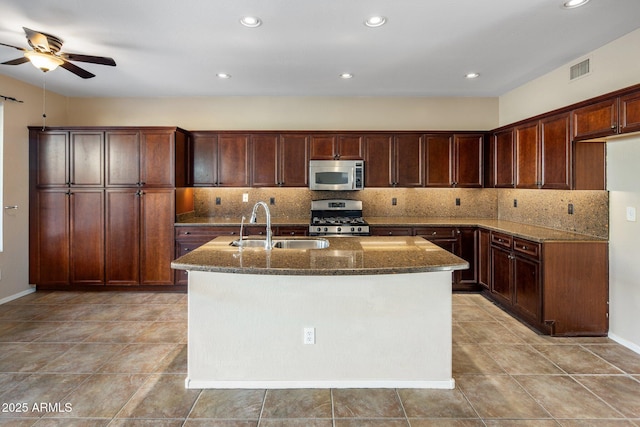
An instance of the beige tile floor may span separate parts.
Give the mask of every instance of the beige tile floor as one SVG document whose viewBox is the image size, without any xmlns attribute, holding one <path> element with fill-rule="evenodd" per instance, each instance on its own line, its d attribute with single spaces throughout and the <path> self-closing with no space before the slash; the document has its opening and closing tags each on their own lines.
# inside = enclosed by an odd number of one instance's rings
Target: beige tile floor
<svg viewBox="0 0 640 427">
<path fill-rule="evenodd" d="M 454 294 L 453 369 L 457 387 L 453 390 L 381 389 L 223 390 L 188 390 L 183 387 L 186 373 L 186 298 L 185 294 L 38 292 L 0 306 L 0 426 L 262 426 L 411 427 L 445 426 L 458 427 L 492 426 L 640 427 L 640 356 L 606 338 L 551 338 L 537 335 L 478 295 Z"/>
</svg>

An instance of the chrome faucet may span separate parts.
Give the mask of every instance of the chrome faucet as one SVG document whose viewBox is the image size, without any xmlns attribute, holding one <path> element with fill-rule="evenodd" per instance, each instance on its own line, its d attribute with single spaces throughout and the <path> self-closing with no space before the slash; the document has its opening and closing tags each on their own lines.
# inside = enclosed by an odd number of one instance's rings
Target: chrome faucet
<svg viewBox="0 0 640 427">
<path fill-rule="evenodd" d="M 251 216 L 249 222 L 252 223 L 256 223 L 256 213 L 258 206 L 262 206 L 266 213 L 266 245 L 265 249 L 270 250 L 272 249 L 272 238 L 271 221 L 271 217 L 269 209 L 267 204 L 263 201 L 259 201 L 254 205 Z"/>
</svg>

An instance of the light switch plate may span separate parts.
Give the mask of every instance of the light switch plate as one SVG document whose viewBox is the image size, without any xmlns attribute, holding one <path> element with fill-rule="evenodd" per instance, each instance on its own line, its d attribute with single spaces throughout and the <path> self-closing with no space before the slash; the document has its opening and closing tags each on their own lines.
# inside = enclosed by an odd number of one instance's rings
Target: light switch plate
<svg viewBox="0 0 640 427">
<path fill-rule="evenodd" d="M 631 222 L 635 222 L 636 220 L 636 208 L 634 207 L 627 207 L 626 210 L 626 220 Z"/>
</svg>

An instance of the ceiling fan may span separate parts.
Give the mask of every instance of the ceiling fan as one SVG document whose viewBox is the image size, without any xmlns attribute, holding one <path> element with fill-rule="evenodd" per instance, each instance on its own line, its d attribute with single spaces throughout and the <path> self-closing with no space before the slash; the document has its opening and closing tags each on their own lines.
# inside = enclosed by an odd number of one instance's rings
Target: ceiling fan
<svg viewBox="0 0 640 427">
<path fill-rule="evenodd" d="M 0 45 L 10 47 L 24 52 L 24 56 L 16 59 L 1 63 L 7 65 L 18 65 L 23 63 L 30 62 L 37 68 L 45 72 L 53 70 L 59 66 L 85 79 L 95 77 L 94 74 L 73 64 L 68 61 L 75 61 L 114 66 L 117 65 L 112 58 L 61 52 L 63 41 L 57 37 L 46 33 L 35 31 L 23 26 L 29 46 L 30 45 L 32 50 L 3 43 L 0 43 Z"/>
</svg>

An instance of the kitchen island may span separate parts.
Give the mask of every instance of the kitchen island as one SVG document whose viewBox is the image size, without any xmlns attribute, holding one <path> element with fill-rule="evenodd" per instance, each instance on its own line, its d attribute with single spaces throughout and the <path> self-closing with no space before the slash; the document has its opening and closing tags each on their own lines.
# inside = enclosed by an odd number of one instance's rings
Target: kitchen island
<svg viewBox="0 0 640 427">
<path fill-rule="evenodd" d="M 420 237 L 373 237 L 327 238 L 330 247 L 322 249 L 284 249 L 242 248 L 229 245 L 235 237 L 219 237 L 171 263 L 173 268 L 189 271 L 188 388 L 260 388 L 367 387 L 454 388 L 451 363 L 451 271 L 468 268 L 467 262 Z"/>
</svg>

